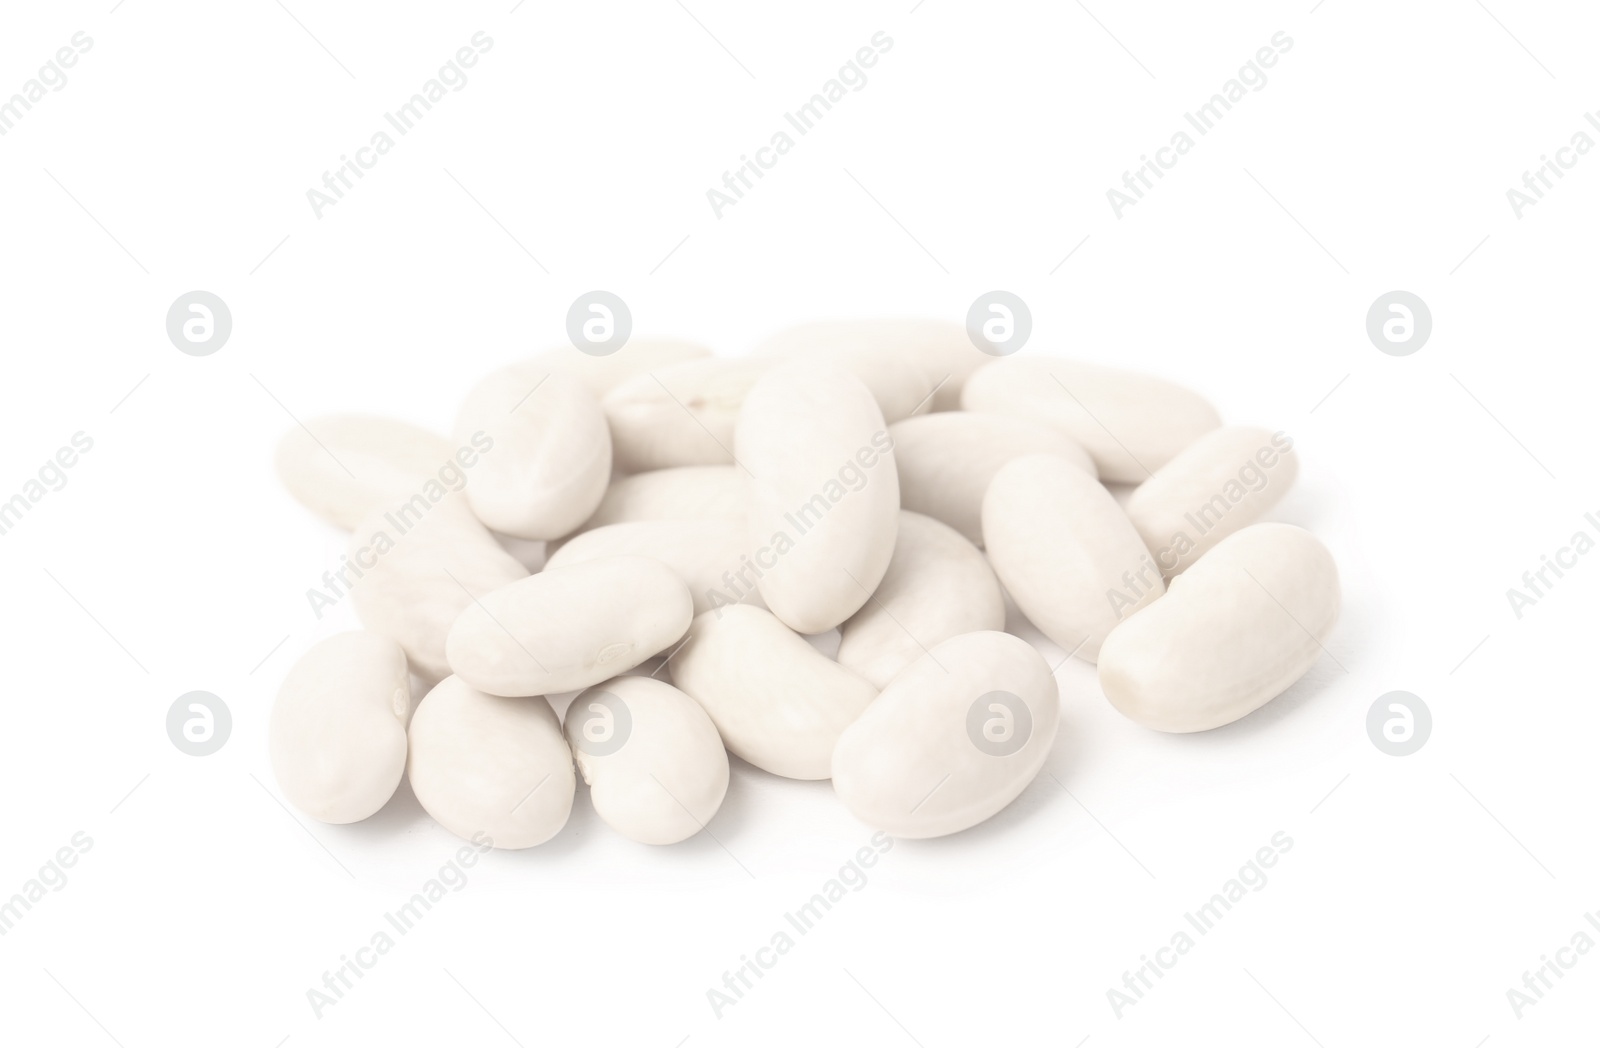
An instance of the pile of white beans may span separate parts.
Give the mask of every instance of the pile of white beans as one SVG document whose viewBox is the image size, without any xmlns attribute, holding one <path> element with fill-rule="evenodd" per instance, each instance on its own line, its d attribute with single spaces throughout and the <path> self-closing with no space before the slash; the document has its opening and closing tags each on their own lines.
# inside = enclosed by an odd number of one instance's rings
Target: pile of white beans
<svg viewBox="0 0 1600 1048">
<path fill-rule="evenodd" d="M 1339 577 L 1329 551 L 1304 529 L 1261 520 L 1295 480 L 1296 456 L 1280 432 L 1225 426 L 1204 398 L 1159 379 L 1053 357 L 984 355 L 956 324 L 881 321 L 802 325 L 733 360 L 686 343 L 634 341 L 605 357 L 566 348 L 525 359 L 487 377 L 467 395 L 450 438 L 380 417 L 340 416 L 311 420 L 280 443 L 277 472 L 299 502 L 352 535 L 337 571 L 366 630 L 329 636 L 309 649 L 284 679 L 269 721 L 270 758 L 284 796 L 308 815 L 332 823 L 358 822 L 383 808 L 406 775 L 421 806 L 451 832 L 509 849 L 543 844 L 568 822 L 580 774 L 600 819 L 632 841 L 666 845 L 694 836 L 717 814 L 729 784 L 728 752 L 776 776 L 831 780 L 838 798 L 866 825 L 906 839 L 952 834 L 986 820 L 1016 798 L 1045 764 L 1061 718 L 1056 672 L 1033 645 L 1006 632 L 1007 601 L 1062 651 L 1096 665 L 1106 699 L 1132 722 L 1164 732 L 1198 732 L 1238 720 L 1286 690 L 1316 662 L 1340 609 Z M 550 700 L 575 692 L 562 722 Z"/>
</svg>

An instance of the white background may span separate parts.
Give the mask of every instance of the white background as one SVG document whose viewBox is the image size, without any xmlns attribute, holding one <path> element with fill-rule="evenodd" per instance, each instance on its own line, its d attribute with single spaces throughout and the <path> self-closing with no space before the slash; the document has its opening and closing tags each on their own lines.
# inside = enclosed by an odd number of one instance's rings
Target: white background
<svg viewBox="0 0 1600 1048">
<path fill-rule="evenodd" d="M 1595 1026 L 1600 954 L 1590 954 L 1519 1020 L 1505 995 L 1598 911 L 1594 760 L 1600 736 L 1592 663 L 1600 557 L 1587 558 L 1518 621 L 1504 594 L 1600 510 L 1592 463 L 1594 250 L 1600 159 L 1586 158 L 1519 219 L 1505 196 L 1600 103 L 1591 50 L 1598 24 L 1585 5 L 1466 0 L 1200 4 L 847 3 L 365 4 L 103 0 L 10 8 L 0 38 L 0 97 L 16 90 L 80 29 L 94 47 L 0 142 L 4 218 L 0 498 L 12 496 L 80 429 L 95 447 L 0 545 L 9 692 L 0 744 L 0 897 L 18 890 L 79 830 L 94 841 L 69 876 L 0 940 L 1 1020 L 7 1042 L 100 1045 L 570 1044 L 967 1044 L 1559 1045 Z M 450 857 L 457 844 L 403 792 L 366 825 L 322 827 L 279 806 L 263 729 L 277 681 L 307 645 L 354 622 L 347 607 L 318 623 L 305 600 L 342 540 L 295 505 L 271 477 L 271 449 L 297 416 L 371 410 L 444 430 L 468 386 L 496 365 L 562 342 L 567 304 L 597 286 L 627 299 L 639 334 L 692 337 L 729 354 L 796 320 L 913 314 L 960 320 L 976 294 L 1004 287 L 1032 305 L 1031 351 L 1160 372 L 1204 392 L 1230 420 L 1287 429 L 1302 453 L 1303 482 L 1276 516 L 1318 531 L 1340 559 L 1347 605 L 1330 653 L 1299 686 L 1241 724 L 1195 736 L 1158 736 L 1111 712 L 1082 662 L 1061 668 L 1065 722 L 1047 773 L 989 824 L 949 839 L 902 844 L 720 1020 L 705 997 L 869 839 L 823 784 L 782 781 L 741 764 L 710 835 L 664 850 L 629 844 L 597 821 L 582 788 L 569 826 L 545 847 L 491 856 L 320 1020 L 305 996 Z M 494 41 L 476 68 L 338 204 L 316 219 L 305 194 L 480 29 Z M 1279 830 L 1295 841 L 1269 878 L 1121 1019 L 1105 996 Z M 1294 47 L 1144 200 L 1117 219 L 1105 193 L 1282 29 Z M 743 201 L 716 218 L 705 194 L 881 29 L 894 47 Z M 1392 688 L 1416 692 L 1434 711 L 1433 738 L 1413 757 L 1385 757 L 1365 735 L 1368 706 Z M 221 353 L 188 358 L 166 339 L 167 306 L 197 287 L 227 300 L 235 330 Z M 1435 330 L 1415 356 L 1381 355 L 1364 333 L 1368 305 L 1398 287 L 1427 300 Z M 226 699 L 234 735 L 213 757 L 185 757 L 163 728 L 173 698 L 199 688 Z"/>
</svg>

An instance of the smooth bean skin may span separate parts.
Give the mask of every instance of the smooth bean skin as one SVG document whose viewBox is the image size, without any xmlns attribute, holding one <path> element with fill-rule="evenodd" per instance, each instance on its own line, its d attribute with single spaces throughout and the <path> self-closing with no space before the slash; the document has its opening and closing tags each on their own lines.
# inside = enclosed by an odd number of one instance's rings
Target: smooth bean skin
<svg viewBox="0 0 1600 1048">
<path fill-rule="evenodd" d="M 903 671 L 840 737 L 831 762 L 834 791 L 860 821 L 900 838 L 929 838 L 958 832 L 986 820 L 1009 804 L 1037 775 L 1053 745 L 1059 725 L 1059 688 L 1042 656 L 1028 643 L 1006 633 L 987 631 L 962 635 L 940 642 Z"/>
<path fill-rule="evenodd" d="M 1124 508 L 1167 579 L 1182 572 L 1228 536 L 1261 519 L 1286 493 L 1298 474 L 1298 461 L 1287 436 L 1257 427 L 1222 427 L 1200 438 L 1132 492 Z"/>
<path fill-rule="evenodd" d="M 827 779 L 831 773 L 832 752 L 840 734 L 873 700 L 878 692 L 869 682 L 825 657 L 768 611 L 736 605 L 697 616 L 689 639 L 671 662 L 674 683 L 707 711 L 729 751 L 758 767 L 781 776 L 798 779 Z"/>
<path fill-rule="evenodd" d="M 961 390 L 972 371 L 996 358 L 978 350 L 962 325 L 945 321 L 909 318 L 871 318 L 852 320 L 810 322 L 787 328 L 760 344 L 754 352 L 787 356 L 812 355 L 820 351 L 835 353 L 846 359 L 884 354 L 902 357 L 918 366 L 924 382 L 917 401 L 926 400 L 916 411 L 948 411 L 958 408 Z M 912 411 L 895 412 L 885 405 L 884 414 L 890 420 L 908 417 Z"/>
<path fill-rule="evenodd" d="M 734 440 L 740 460 L 751 473 L 747 534 L 753 558 L 762 569 L 757 585 L 768 608 L 791 629 L 810 635 L 837 627 L 865 604 L 888 568 L 898 527 L 899 485 L 890 437 L 876 401 L 858 378 L 836 366 L 799 361 L 775 367 L 749 392 Z"/>
<path fill-rule="evenodd" d="M 553 567 L 488 593 L 463 610 L 449 631 L 445 650 L 451 670 L 465 682 L 489 694 L 503 696 L 547 695 L 585 688 L 626 671 L 677 642 L 687 630 L 693 616 L 690 592 L 674 571 L 658 560 L 639 556 L 611 556 L 592 561 Z"/>
<path fill-rule="evenodd" d="M 1176 384 L 1144 374 L 1068 360 L 1037 357 L 1010 357 L 985 365 L 974 372 L 963 390 L 962 407 L 966 410 L 1013 414 L 1055 424 L 1074 437 L 1092 456 L 1102 482 L 1140 484 L 1202 435 L 1222 425 L 1215 408 L 1196 394 Z"/>
<path fill-rule="evenodd" d="M 983 524 L 989 562 L 1021 611 L 1054 643 L 1090 662 L 1095 662 L 1101 644 L 1118 623 L 1162 594 L 1164 584 L 1137 531 L 1115 499 L 1101 484 L 1067 460 L 1045 454 L 1015 459 L 998 472 L 984 499 Z"/>
<path fill-rule="evenodd" d="M 1172 581 L 1169 592 L 1119 625 L 1104 642 L 1099 663 L 1099 683 L 1113 706 L 1134 722 L 1164 732 L 1197 732 L 1228 724 L 1258 709 L 1302 677 L 1318 660 L 1337 619 L 1341 599 L 1337 568 L 1329 551 L 1311 533 L 1284 523 L 1258 523 L 1232 534 Z"/>
<path fill-rule="evenodd" d="M 394 419 L 361 415 L 334 415 L 315 418 L 287 432 L 277 446 L 274 466 L 283 485 L 301 504 L 332 524 L 347 530 L 354 529 L 366 515 L 415 494 L 453 460 L 458 449 L 445 437 Z"/>
<path fill-rule="evenodd" d="M 563 731 L 584 781 L 591 787 L 591 801 L 602 820 L 623 836 L 643 844 L 668 845 L 693 837 L 714 817 L 724 799 L 729 781 L 729 762 L 714 723 L 698 703 L 674 686 L 645 676 L 618 677 L 580 693 L 568 708 Z"/>
<path fill-rule="evenodd" d="M 889 567 L 871 600 L 842 625 L 837 661 L 880 688 L 931 647 L 951 637 L 981 631 L 1003 630 L 1006 611 L 1000 585 L 983 554 L 955 530 L 922 514 L 901 511 L 895 549 Z"/>
<path fill-rule="evenodd" d="M 1035 419 L 980 412 L 949 411 L 901 420 L 891 426 L 903 508 L 935 518 L 956 529 L 972 543 L 982 547 L 982 501 L 993 476 L 1009 461 L 1030 454 L 1053 454 L 1072 462 L 1092 478 L 1097 473 L 1088 452 L 1058 427 Z"/>
<path fill-rule="evenodd" d="M 628 474 L 683 466 L 733 464 L 733 432 L 746 394 L 772 363 L 767 360 L 752 357 L 688 360 L 634 377 L 612 389 L 601 401 L 613 437 L 615 468 Z"/>
<path fill-rule="evenodd" d="M 670 567 L 689 588 L 695 615 L 717 606 L 740 602 L 764 608 L 758 589 L 742 585 L 734 575 L 749 562 L 745 522 L 737 516 L 705 519 L 639 521 L 609 525 L 583 532 L 566 542 L 548 559 L 547 568 L 558 568 L 613 556 L 628 555 L 651 557 Z"/>
<path fill-rule="evenodd" d="M 581 381 L 598 400 L 619 385 L 640 374 L 688 360 L 708 358 L 713 354 L 710 349 L 697 343 L 664 339 L 630 339 L 619 349 L 602 357 L 583 352 L 570 345 L 538 353 L 531 359 L 534 367 L 561 372 Z"/>
<path fill-rule="evenodd" d="M 611 524 L 653 520 L 701 519 L 725 516 L 744 517 L 748 498 L 747 477 L 739 467 L 732 465 L 705 465 L 661 469 L 614 478 L 595 513 L 579 529 L 585 531 Z"/>
<path fill-rule="evenodd" d="M 347 632 L 328 637 L 307 650 L 284 678 L 273 705 L 268 728 L 268 748 L 274 774 L 285 797 L 298 809 L 322 822 L 340 824 L 359 822 L 380 810 L 392 796 L 404 772 L 407 751 L 406 724 L 410 709 L 409 673 L 404 653 L 397 643 L 373 633 Z"/>
<path fill-rule="evenodd" d="M 382 511 L 364 520 L 352 534 L 347 559 L 363 571 L 349 593 L 364 627 L 399 642 L 418 674 L 435 681 L 450 674 L 445 639 L 459 614 L 477 598 L 529 575 L 527 569 L 492 537 L 461 500 L 448 498 L 432 507 Z"/>
<path fill-rule="evenodd" d="M 524 361 L 501 369 L 486 377 L 469 393 L 458 414 L 454 432 L 462 439 L 481 431 L 494 443 L 470 473 L 464 491 L 473 510 L 482 522 L 497 531 L 524 539 L 555 539 L 577 528 L 599 506 L 611 474 L 612 448 L 610 432 L 597 400 L 580 379 Z"/>
<path fill-rule="evenodd" d="M 435 686 L 420 703 L 410 726 L 408 773 L 413 790 L 424 809 L 446 829 L 471 841 L 485 835 L 496 848 L 521 849 L 544 843 L 560 831 L 570 815 L 576 784 L 572 755 L 562 735 L 562 728 L 548 701 L 542 696 L 511 698 L 486 695 L 452 675 Z"/>
</svg>

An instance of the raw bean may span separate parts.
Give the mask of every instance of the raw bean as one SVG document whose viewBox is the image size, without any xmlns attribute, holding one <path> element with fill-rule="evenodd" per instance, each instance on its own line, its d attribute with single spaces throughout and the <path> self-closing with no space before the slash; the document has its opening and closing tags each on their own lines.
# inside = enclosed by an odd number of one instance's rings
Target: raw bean
<svg viewBox="0 0 1600 1048">
<path fill-rule="evenodd" d="M 404 652 L 395 642 L 372 633 L 346 632 L 323 639 L 303 654 L 281 683 L 271 714 L 268 732 L 269 752 L 274 774 L 285 797 L 301 811 L 324 822 L 340 824 L 360 821 L 379 811 L 392 796 L 405 769 L 407 749 L 406 724 L 410 706 L 409 676 Z"/>
<path fill-rule="evenodd" d="M 1318 659 L 1337 618 L 1341 598 L 1337 569 L 1327 549 L 1311 533 L 1284 523 L 1259 523 L 1234 533 L 1172 581 L 1171 591 L 1115 628 L 1103 646 L 1099 666 L 1099 683 L 1113 706 L 1140 725 L 1168 732 L 1202 732 L 1234 721 L 1263 706 L 1303 676 Z"/>
<path fill-rule="evenodd" d="M 748 358 L 692 360 L 656 369 L 628 380 L 610 391 L 601 402 L 613 437 L 616 469 L 629 473 L 695 465 L 733 464 L 733 431 L 746 394 L 772 363 L 766 359 Z"/>
<path fill-rule="evenodd" d="M 723 744 L 708 714 L 690 697 L 671 685 L 645 677 L 620 677 L 582 692 L 567 710 L 564 732 L 584 781 L 590 785 L 592 802 L 601 819 L 625 837 L 644 844 L 665 845 L 682 841 L 698 833 L 720 809 L 729 781 L 729 764 Z"/>
<path fill-rule="evenodd" d="M 738 457 L 752 475 L 748 525 L 752 556 L 761 570 L 758 586 L 768 608 L 790 628 L 809 634 L 830 630 L 862 608 L 883 577 L 893 551 L 898 520 L 899 488 L 892 448 L 882 414 L 867 388 L 850 373 L 832 365 L 795 362 L 775 367 L 749 392 L 736 434 Z"/>
<path fill-rule="evenodd" d="M 887 571 L 869 603 L 842 625 L 838 661 L 880 688 L 929 648 L 959 634 L 1003 629 L 1005 621 L 1004 601 L 998 582 L 983 554 L 952 528 L 921 514 L 901 511 L 895 549 Z"/>
<path fill-rule="evenodd" d="M 399 421 L 374 416 L 338 415 L 312 419 L 305 427 L 292 429 L 279 442 L 275 457 L 276 470 L 283 484 L 301 504 L 340 528 L 354 529 L 368 513 L 415 494 L 452 462 L 458 450 L 444 437 Z"/>
<path fill-rule="evenodd" d="M 1204 434 L 1222 425 L 1212 405 L 1183 387 L 1147 375 L 1072 361 L 1035 357 L 1013 358 L 988 363 L 973 374 L 962 393 L 964 410 L 1002 413 L 1051 422 L 1073 436 L 1091 454 L 1103 482 L 1140 483 Z"/>
<path fill-rule="evenodd" d="M 459 437 L 482 431 L 494 444 L 474 469 L 465 494 L 474 511 L 486 525 L 506 534 L 529 539 L 554 539 L 580 526 L 599 504 L 611 475 L 611 439 L 605 418 L 593 394 L 576 378 L 525 361 L 494 372 L 473 389 L 460 409 L 455 429 Z"/>
<path fill-rule="evenodd" d="M 747 505 L 747 477 L 737 465 L 709 465 L 668 468 L 615 478 L 596 511 L 581 528 L 585 531 L 611 524 L 648 520 L 702 519 L 710 517 L 733 516 L 743 520 Z"/>
<path fill-rule="evenodd" d="M 954 833 L 982 822 L 1009 804 L 1036 777 L 1053 744 L 1059 722 L 1059 690 L 1048 666 L 1032 645 L 1003 632 L 975 632 L 942 641 L 897 676 L 839 739 L 832 761 L 834 790 L 859 820 L 899 838 L 926 838 Z"/>
<path fill-rule="evenodd" d="M 453 622 L 476 598 L 529 575 L 523 565 L 503 549 L 460 500 L 447 499 L 436 505 L 410 504 L 366 518 L 351 536 L 349 562 L 362 573 L 350 592 L 356 610 L 365 628 L 398 641 L 420 676 L 436 681 L 450 673 L 444 645 Z"/>
<path fill-rule="evenodd" d="M 787 330 L 759 345 L 754 355 L 834 364 L 852 372 L 871 389 L 886 419 L 893 421 L 929 411 L 937 398 L 942 377 L 948 387 L 952 369 L 936 358 L 938 338 L 946 333 L 944 325 L 901 321 L 815 323 Z M 970 340 L 964 340 L 968 351 L 978 355 Z"/>
<path fill-rule="evenodd" d="M 764 608 L 758 591 L 741 585 L 735 575 L 743 569 L 751 580 L 745 522 L 736 516 L 698 520 L 650 520 L 609 525 L 581 533 L 564 543 L 547 561 L 547 570 L 619 555 L 634 555 L 654 558 L 672 569 L 689 589 L 695 615 L 716 607 L 740 602 Z"/>
<path fill-rule="evenodd" d="M 598 401 L 612 389 L 639 374 L 688 360 L 708 358 L 713 354 L 707 347 L 694 343 L 672 340 L 651 340 L 629 339 L 622 348 L 603 356 L 582 352 L 571 346 L 562 347 L 535 354 L 531 363 L 535 367 L 564 373 L 581 380 Z"/>
<path fill-rule="evenodd" d="M 1090 662 L 1095 662 L 1101 644 L 1117 623 L 1161 595 L 1164 584 L 1137 531 L 1108 490 L 1067 460 L 1046 454 L 1015 459 L 996 474 L 983 503 L 983 527 L 990 564 L 1020 610 L 1054 643 Z"/>
<path fill-rule="evenodd" d="M 1281 499 L 1296 479 L 1298 464 L 1290 438 L 1257 427 L 1224 427 L 1201 437 L 1133 491 L 1126 504 L 1127 512 L 1165 576 L 1169 578 L 1185 570 L 1226 537 L 1259 520 Z"/>
<path fill-rule="evenodd" d="M 613 434 L 617 469 L 630 473 L 681 466 L 734 463 L 734 432 L 745 398 L 763 375 L 786 362 L 780 357 L 767 353 L 731 359 L 695 360 L 655 370 L 616 387 L 602 401 Z M 898 353 L 878 351 L 858 353 L 822 350 L 803 356 L 811 364 L 831 364 L 852 373 L 866 386 L 883 416 L 891 421 L 928 408 L 937 378 L 929 379 L 920 366 Z"/>
<path fill-rule="evenodd" d="M 755 352 L 794 356 L 811 356 L 821 349 L 846 357 L 886 353 L 900 356 L 917 364 L 926 382 L 920 396 L 929 400 L 922 410 L 947 411 L 958 408 L 962 386 L 974 370 L 995 358 L 978 350 L 962 325 L 942 321 L 886 318 L 806 323 L 788 328 L 761 344 Z M 886 417 L 905 418 L 910 412 L 895 413 L 884 407 Z M 937 386 L 937 392 L 928 399 L 927 392 Z"/>
<path fill-rule="evenodd" d="M 547 695 L 589 687 L 635 666 L 678 641 L 690 625 L 693 604 L 687 588 L 671 568 L 656 560 L 637 556 L 614 556 L 583 563 L 551 568 L 488 593 L 463 610 L 449 632 L 446 648 L 450 668 L 466 683 L 489 694 L 505 696 Z"/>
<path fill-rule="evenodd" d="M 871 703 L 878 692 L 869 682 L 825 657 L 768 611 L 737 605 L 697 616 L 689 640 L 671 662 L 674 682 L 707 711 L 730 752 L 776 775 L 799 779 L 828 779 L 833 750 L 841 732 Z"/>
<path fill-rule="evenodd" d="M 472 841 L 484 836 L 498 849 L 521 849 L 544 843 L 560 831 L 569 817 L 575 790 L 574 762 L 553 709 L 544 697 L 509 698 L 486 695 L 456 677 L 448 677 L 429 692 L 419 705 L 409 731 L 410 755 L 407 768 L 412 787 L 423 808 L 446 829 Z"/>
<path fill-rule="evenodd" d="M 952 411 L 902 420 L 890 426 L 899 478 L 902 507 L 947 523 L 976 545 L 983 545 L 981 522 L 983 497 L 995 474 L 1010 460 L 1029 454 L 1052 454 L 1069 460 L 1093 478 L 1096 469 L 1086 450 L 1057 426 L 1033 419 L 980 412 Z"/>
</svg>

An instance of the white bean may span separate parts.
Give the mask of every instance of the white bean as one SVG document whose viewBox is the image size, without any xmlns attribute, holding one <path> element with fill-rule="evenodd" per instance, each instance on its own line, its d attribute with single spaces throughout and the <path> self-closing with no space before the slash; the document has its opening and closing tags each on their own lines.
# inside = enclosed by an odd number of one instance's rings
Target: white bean
<svg viewBox="0 0 1600 1048">
<path fill-rule="evenodd" d="M 732 464 L 668 468 L 619 477 L 613 480 L 599 506 L 580 530 L 585 531 L 611 524 L 650 520 L 699 519 L 724 516 L 744 517 L 748 500 L 747 478 L 742 469 Z"/>
<path fill-rule="evenodd" d="M 393 641 L 369 632 L 346 632 L 326 638 L 306 651 L 283 679 L 273 705 L 268 728 L 269 753 L 274 774 L 286 798 L 300 810 L 324 822 L 341 824 L 362 821 L 383 807 L 397 788 L 407 760 L 406 724 L 410 707 L 409 675 L 404 651 Z"/>
<path fill-rule="evenodd" d="M 561 830 L 570 815 L 576 785 L 573 760 L 552 707 L 544 697 L 506 698 L 485 694 L 453 676 L 437 684 L 420 703 L 409 730 L 409 779 L 418 801 L 435 820 L 456 835 L 475 841 L 485 836 L 498 849 L 521 849 L 544 843 Z"/>
<path fill-rule="evenodd" d="M 363 573 L 350 592 L 358 616 L 368 629 L 398 641 L 419 674 L 435 681 L 450 673 L 445 647 L 447 635 L 459 614 L 477 598 L 528 575 L 526 568 L 500 546 L 461 500 L 447 499 L 435 505 L 409 504 L 367 517 L 351 535 L 349 561 Z"/>
<path fill-rule="evenodd" d="M 832 365 L 795 362 L 773 369 L 749 392 L 736 434 L 738 457 L 752 475 L 748 525 L 752 556 L 761 570 L 758 585 L 766 605 L 789 627 L 805 634 L 820 633 L 840 624 L 863 606 L 883 577 L 893 551 L 898 520 L 899 490 L 893 451 L 881 411 L 866 387 L 850 373 Z"/>
<path fill-rule="evenodd" d="M 1090 662 L 1095 662 L 1101 644 L 1117 623 L 1163 593 L 1163 582 L 1138 533 L 1112 495 L 1101 484 L 1067 460 L 1046 454 L 1015 459 L 996 474 L 983 503 L 983 527 L 990 564 L 1020 610 L 1054 643 Z"/>
<path fill-rule="evenodd" d="M 598 506 L 611 475 L 612 443 L 605 417 L 591 391 L 578 379 L 525 361 L 499 370 L 481 381 L 467 397 L 458 414 L 455 431 L 460 438 L 482 431 L 494 444 L 474 469 L 465 490 L 473 510 L 486 525 L 509 535 L 530 539 L 555 539 L 577 528 Z"/>
<path fill-rule="evenodd" d="M 1053 744 L 1059 722 L 1059 689 L 1046 662 L 1030 644 L 1003 632 L 979 632 L 946 639 L 899 674 L 840 738 L 831 763 L 834 790 L 859 820 L 901 838 L 927 838 L 958 832 L 987 819 L 1010 803 L 1036 777 Z"/>
<path fill-rule="evenodd" d="M 1261 707 L 1304 675 L 1318 659 L 1337 618 L 1341 596 L 1336 564 L 1327 550 L 1311 533 L 1284 523 L 1258 523 L 1232 534 L 1171 582 L 1170 592 L 1113 629 L 1102 648 L 1099 669 L 1100 685 L 1115 708 L 1139 724 L 1166 732 L 1196 732 L 1228 724 Z"/>
<path fill-rule="evenodd" d="M 869 682 L 825 657 L 766 610 L 734 605 L 697 616 L 689 640 L 671 662 L 674 682 L 707 711 L 730 752 L 774 774 L 797 779 L 828 779 L 833 750 L 840 734 L 873 700 L 878 692 Z"/>
<path fill-rule="evenodd" d="M 716 358 L 681 362 L 638 375 L 612 389 L 601 401 L 613 437 L 616 469 L 629 473 L 696 465 L 733 464 L 733 431 L 746 394 L 772 363 L 764 359 L 745 357 L 734 359 Z"/>
<path fill-rule="evenodd" d="M 763 606 L 758 590 L 742 585 L 736 576 L 742 569 L 753 586 L 745 522 L 737 516 L 696 520 L 648 520 L 608 525 L 583 532 L 564 543 L 547 561 L 547 570 L 619 555 L 634 555 L 654 558 L 672 569 L 689 589 L 695 615 L 718 606 L 742 602 L 754 606 Z"/>
<path fill-rule="evenodd" d="M 645 844 L 668 845 L 694 836 L 713 818 L 722 803 L 729 781 L 729 762 L 718 732 L 701 706 L 678 688 L 647 677 L 620 677 L 587 690 L 577 696 L 567 710 L 564 733 L 584 781 L 591 786 L 591 799 L 600 818 L 626 838 Z"/>
<path fill-rule="evenodd" d="M 396 420 L 364 415 L 338 415 L 315 418 L 283 435 L 275 454 L 276 470 L 283 484 L 301 504 L 340 528 L 354 529 L 365 516 L 397 499 L 415 494 L 427 481 L 451 466 L 458 449 L 442 436 Z"/>
<path fill-rule="evenodd" d="M 842 625 L 837 661 L 880 688 L 932 646 L 957 635 L 1004 628 L 1005 608 L 1000 586 L 983 554 L 952 528 L 922 514 L 903 511 L 899 514 L 898 537 L 889 567 L 871 600 Z"/>
<path fill-rule="evenodd" d="M 1259 520 L 1281 499 L 1296 479 L 1298 464 L 1289 437 L 1257 427 L 1224 427 L 1201 437 L 1133 491 L 1124 507 L 1165 576 L 1170 578 L 1186 569 L 1226 537 Z"/>
<path fill-rule="evenodd" d="M 947 411 L 958 407 L 962 388 L 973 371 L 996 358 L 978 350 L 962 325 L 938 320 L 889 318 L 813 322 L 787 328 L 759 345 L 755 352 L 794 356 L 812 356 L 820 351 L 838 354 L 844 359 L 886 353 L 900 356 L 916 364 L 926 382 L 917 397 L 928 402 L 918 410 Z M 894 412 L 885 406 L 886 418 L 906 418 L 910 412 Z M 937 384 L 938 390 L 930 398 L 928 394 Z"/>
<path fill-rule="evenodd" d="M 1214 408 L 1198 395 L 1178 385 L 1143 374 L 1068 360 L 1017 356 L 985 365 L 971 376 L 962 394 L 963 409 L 1011 414 L 1054 423 L 1073 436 L 1092 455 L 1102 481 L 1139 484 L 1201 436 L 1222 424 Z"/>
<path fill-rule="evenodd" d="M 1071 461 L 1091 477 L 1097 474 L 1089 454 L 1059 427 L 1035 419 L 980 412 L 950 411 L 902 420 L 890 426 L 900 484 L 902 507 L 941 520 L 981 547 L 983 541 L 981 522 L 983 497 L 995 474 L 1010 460 L 1029 454 L 1053 454 Z"/>
<path fill-rule="evenodd" d="M 496 696 L 548 695 L 588 687 L 626 671 L 681 639 L 693 616 L 689 589 L 671 569 L 657 560 L 636 556 L 614 556 L 583 563 L 551 568 L 488 593 L 463 610 L 449 632 L 446 650 L 451 671 L 475 688 Z"/>
</svg>

